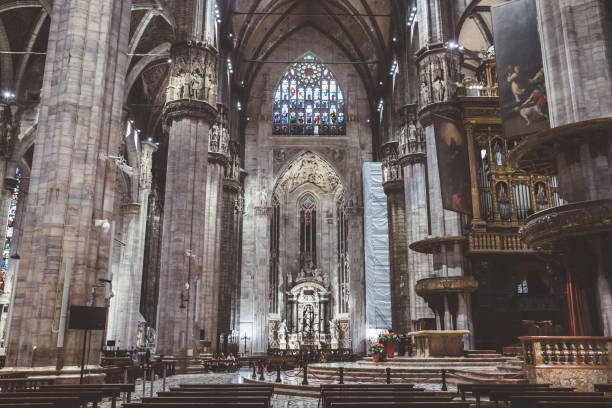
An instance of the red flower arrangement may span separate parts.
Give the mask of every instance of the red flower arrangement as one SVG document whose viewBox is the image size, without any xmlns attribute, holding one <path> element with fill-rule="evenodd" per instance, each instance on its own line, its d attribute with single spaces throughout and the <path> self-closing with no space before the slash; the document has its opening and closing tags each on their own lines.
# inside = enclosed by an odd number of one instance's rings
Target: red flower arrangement
<svg viewBox="0 0 612 408">
<path fill-rule="evenodd" d="M 399 342 L 399 338 L 396 333 L 391 332 L 383 334 L 380 334 L 378 338 L 378 342 L 383 343 L 387 343 L 391 342 L 395 343 Z"/>
</svg>

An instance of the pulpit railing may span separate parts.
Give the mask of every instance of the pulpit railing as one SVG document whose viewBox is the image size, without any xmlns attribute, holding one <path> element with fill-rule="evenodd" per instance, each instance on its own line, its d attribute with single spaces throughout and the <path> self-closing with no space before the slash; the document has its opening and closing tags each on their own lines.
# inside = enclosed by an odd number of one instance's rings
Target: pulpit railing
<svg viewBox="0 0 612 408">
<path fill-rule="evenodd" d="M 534 251 L 521 241 L 518 233 L 485 232 L 470 232 L 469 237 L 469 251 L 473 253 L 530 253 Z"/>
<path fill-rule="evenodd" d="M 523 346 L 524 358 L 525 364 L 538 366 L 542 365 L 553 366 L 610 366 L 612 363 L 612 337 L 582 336 L 526 336 L 519 338 Z"/>
</svg>

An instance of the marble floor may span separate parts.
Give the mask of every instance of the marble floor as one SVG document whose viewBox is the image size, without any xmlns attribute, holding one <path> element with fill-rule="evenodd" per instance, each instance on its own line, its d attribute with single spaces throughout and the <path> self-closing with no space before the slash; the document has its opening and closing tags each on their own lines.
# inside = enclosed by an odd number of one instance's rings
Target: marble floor
<svg viewBox="0 0 612 408">
<path fill-rule="evenodd" d="M 245 378 L 250 378 L 252 372 L 247 369 L 243 369 L 239 372 L 233 373 L 184 374 L 166 378 L 166 391 L 170 387 L 175 387 L 180 384 L 189 384 L 200 383 L 215 384 L 242 383 Z M 317 408 L 319 402 L 317 398 L 302 397 L 298 396 L 279 395 L 275 394 L 272 399 L 273 403 L 272 408 Z M 136 393 L 132 395 L 132 401 L 135 402 L 139 401 L 143 395 L 150 396 L 151 394 L 150 382 L 147 382 L 143 393 L 143 384 L 139 382 L 136 387 Z M 158 391 L 162 391 L 163 382 L 159 379 L 154 382 L 153 390 L 154 397 Z M 440 390 L 440 384 L 417 384 L 418 387 L 434 390 Z M 294 378 L 283 375 L 283 382 L 289 384 L 294 384 L 297 382 Z M 101 408 L 111 408 L 110 402 L 105 402 L 98 406 Z M 266 377 L 271 383 L 275 380 L 275 376 Z M 309 381 L 311 385 L 318 385 L 318 380 Z"/>
</svg>

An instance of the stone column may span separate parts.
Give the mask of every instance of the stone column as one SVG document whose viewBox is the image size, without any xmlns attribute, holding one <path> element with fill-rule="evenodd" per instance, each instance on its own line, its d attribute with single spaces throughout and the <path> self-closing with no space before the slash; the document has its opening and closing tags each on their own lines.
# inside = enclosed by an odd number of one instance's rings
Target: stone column
<svg viewBox="0 0 612 408">
<path fill-rule="evenodd" d="M 176 43 L 171 51 L 173 60 L 167 93 L 167 101 L 164 110 L 164 120 L 168 128 L 168 156 L 165 195 L 158 315 L 158 337 L 157 352 L 185 360 L 193 358 L 195 350 L 199 348 L 200 333 L 196 328 L 196 299 L 197 281 L 202 278 L 205 252 L 205 236 L 206 192 L 208 161 L 208 142 L 210 126 L 216 117 L 216 67 L 217 55 L 215 49 Z"/>
<path fill-rule="evenodd" d="M 383 145 L 383 186 L 387 199 L 388 213 L 390 270 L 392 323 L 394 331 L 405 334 L 413 330 L 410 312 L 410 280 L 408 266 L 408 250 L 405 213 L 405 199 L 403 173 L 398 161 L 398 141 L 393 141 Z"/>
<path fill-rule="evenodd" d="M 221 276 L 221 236 L 223 216 L 223 181 L 226 167 L 229 163 L 229 136 L 223 120 L 217 120 L 209 134 L 208 157 L 208 165 L 206 185 L 206 205 L 204 215 L 204 224 L 205 242 L 203 274 L 201 278 L 202 286 L 202 295 L 198 302 L 200 308 L 197 323 L 201 331 L 200 340 L 211 343 L 211 352 L 217 352 L 220 331 L 219 323 L 219 311 L 220 293 L 222 285 L 221 280 L 225 281 L 229 276 Z"/>
<path fill-rule="evenodd" d="M 106 278 L 110 240 L 110 233 L 94 226 L 93 219 L 112 219 L 112 213 L 116 172 L 114 165 L 100 158 L 100 154 L 117 155 L 121 131 L 122 98 L 127 62 L 131 6 L 131 0 L 56 0 L 53 5 L 37 139 L 34 154 L 29 197 L 22 244 L 20 270 L 9 343 L 7 366 L 75 366 L 80 363 L 83 332 L 65 330 L 65 320 L 61 318 L 62 292 L 67 260 L 73 263 L 68 304 L 105 306 L 104 290 L 92 289 L 100 278 Z M 103 332 L 92 332 L 91 344 L 102 344 Z M 99 360 L 99 353 L 91 353 L 89 362 L 96 365 Z"/>
<path fill-rule="evenodd" d="M 157 149 L 156 145 L 147 141 L 142 141 L 138 162 L 139 171 L 134 180 L 138 185 L 138 202 L 123 204 L 121 208 L 124 228 L 124 240 L 120 257 L 119 269 L 112 279 L 112 287 L 114 295 L 110 303 L 107 339 L 116 340 L 119 347 L 124 348 L 136 347 L 138 327 L 140 319 L 140 304 L 145 243 L 146 224 L 147 218 L 149 197 L 151 190 L 151 177 L 152 155 Z"/>
</svg>

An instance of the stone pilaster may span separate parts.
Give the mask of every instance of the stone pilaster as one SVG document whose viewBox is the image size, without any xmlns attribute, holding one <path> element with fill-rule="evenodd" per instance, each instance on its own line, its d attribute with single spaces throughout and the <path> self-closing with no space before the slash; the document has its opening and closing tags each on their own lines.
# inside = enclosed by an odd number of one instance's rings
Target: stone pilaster
<svg viewBox="0 0 612 408">
<path fill-rule="evenodd" d="M 408 247 L 406 231 L 404 184 L 402 169 L 398 161 L 399 152 L 398 147 L 398 141 L 383 144 L 383 162 L 382 166 L 383 176 L 383 187 L 387 197 L 389 237 L 391 296 L 392 326 L 397 333 L 407 333 L 412 331 L 410 303 L 410 280 L 408 266 Z"/>
<path fill-rule="evenodd" d="M 92 290 L 100 278 L 106 278 L 110 240 L 110 234 L 94 226 L 94 219 L 111 219 L 114 196 L 115 166 L 100 158 L 100 154 L 116 154 L 120 136 L 123 87 L 127 64 L 131 0 L 57 0 L 53 6 L 44 75 L 43 95 L 31 176 L 31 186 L 24 231 L 21 262 L 9 344 L 7 366 L 76 366 L 80 360 L 83 331 L 66 331 L 61 315 L 62 295 L 67 260 L 73 264 L 69 288 L 69 304 L 105 306 L 104 290 Z M 101 344 L 104 332 L 93 332 L 91 344 Z M 89 364 L 97 364 L 99 353 L 92 353 Z"/>
<path fill-rule="evenodd" d="M 166 180 L 158 316 L 158 353 L 184 359 L 191 359 L 199 348 L 200 333 L 193 328 L 197 323 L 197 282 L 202 277 L 205 258 L 205 236 L 204 225 L 207 212 L 206 198 L 208 163 L 209 129 L 216 116 L 216 51 L 211 48 L 178 44 L 173 47 L 172 54 L 173 61 L 167 94 L 167 101 L 164 111 L 164 118 L 168 131 L 168 159 Z"/>
</svg>

